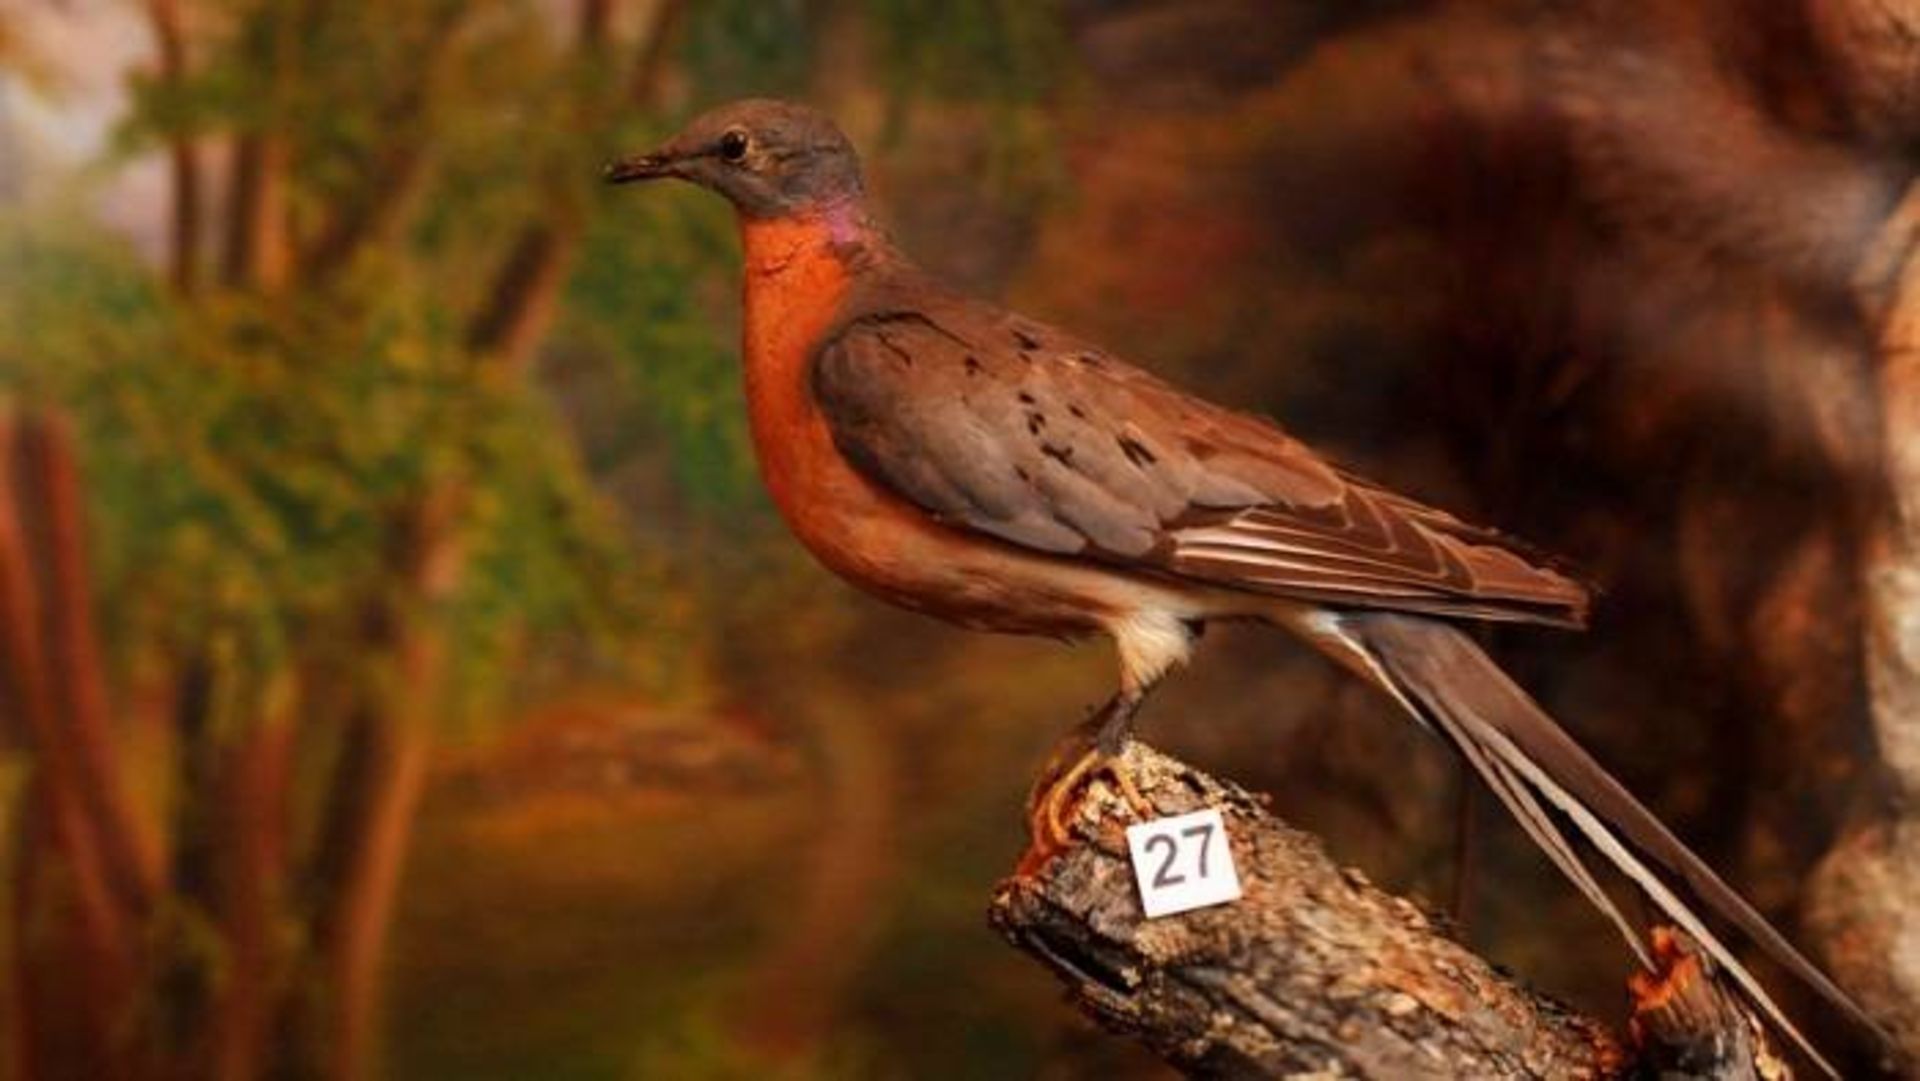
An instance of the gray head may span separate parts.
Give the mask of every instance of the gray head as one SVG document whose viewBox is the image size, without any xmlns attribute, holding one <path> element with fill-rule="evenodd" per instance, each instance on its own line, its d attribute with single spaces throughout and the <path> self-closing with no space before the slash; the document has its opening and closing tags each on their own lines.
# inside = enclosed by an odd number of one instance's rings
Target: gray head
<svg viewBox="0 0 1920 1081">
<path fill-rule="evenodd" d="M 861 197 L 863 188 L 858 159 L 851 142 L 826 115 L 804 106 L 771 99 L 748 99 L 720 106 L 694 119 L 677 135 L 651 153 L 614 162 L 605 169 L 606 180 L 615 183 L 670 177 L 685 179 L 727 197 L 744 216 L 775 219 Z"/>
</svg>

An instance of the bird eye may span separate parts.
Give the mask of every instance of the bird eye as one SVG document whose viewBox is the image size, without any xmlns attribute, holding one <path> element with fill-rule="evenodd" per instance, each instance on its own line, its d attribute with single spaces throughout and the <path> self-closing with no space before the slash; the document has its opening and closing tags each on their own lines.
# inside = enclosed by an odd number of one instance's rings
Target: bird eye
<svg viewBox="0 0 1920 1081">
<path fill-rule="evenodd" d="M 748 137 L 744 132 L 737 130 L 725 132 L 719 143 L 719 154 L 725 161 L 737 163 L 744 159 L 748 146 Z"/>
</svg>

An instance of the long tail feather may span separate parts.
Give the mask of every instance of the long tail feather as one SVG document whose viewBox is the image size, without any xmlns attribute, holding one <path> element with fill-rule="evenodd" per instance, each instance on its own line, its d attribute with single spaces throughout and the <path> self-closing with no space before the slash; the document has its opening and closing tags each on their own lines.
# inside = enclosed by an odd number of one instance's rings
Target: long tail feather
<svg viewBox="0 0 1920 1081">
<path fill-rule="evenodd" d="M 1653 968 L 1653 958 L 1638 928 L 1604 890 L 1521 777 L 1474 740 L 1455 732 L 1455 723 L 1443 714 L 1434 716 L 1440 731 L 1448 736 L 1535 843 L 1572 882 L 1589 902 L 1613 923 L 1643 966 Z"/>
<path fill-rule="evenodd" d="M 1446 734 L 1560 869 L 1621 931 L 1644 962 L 1645 952 L 1633 925 L 1594 881 L 1541 802 L 1562 814 L 1596 850 L 1644 891 L 1667 918 L 1687 931 L 1789 1037 L 1829 1074 L 1833 1072 L 1751 974 L 1646 861 L 1657 864 L 1779 962 L 1886 1046 L 1885 1036 L 1852 999 L 1789 942 L 1580 747 L 1468 637 L 1444 622 L 1390 613 L 1350 613 L 1338 620 L 1348 644 L 1366 657 L 1373 676 L 1416 717 Z"/>
</svg>

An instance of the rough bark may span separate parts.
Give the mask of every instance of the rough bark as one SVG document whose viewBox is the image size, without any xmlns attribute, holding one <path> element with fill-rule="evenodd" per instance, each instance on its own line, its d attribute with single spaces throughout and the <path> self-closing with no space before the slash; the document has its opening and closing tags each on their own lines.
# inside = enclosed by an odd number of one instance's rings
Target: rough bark
<svg viewBox="0 0 1920 1081">
<path fill-rule="evenodd" d="M 1244 895 L 1230 904 L 1148 921 L 1141 914 L 1123 832 L 1133 813 L 1105 781 L 1094 781 L 1072 819 L 1073 844 L 1056 855 L 1029 852 L 1018 872 L 999 886 L 988 913 L 993 926 L 1060 976 L 1073 1003 L 1109 1029 L 1132 1036 L 1190 1075 L 1210 1077 L 1497 1078 L 1590 1078 L 1618 1076 L 1637 1062 L 1685 1060 L 1696 1077 L 1784 1077 L 1751 1016 L 1711 981 L 1698 959 L 1670 942 L 1667 971 L 1641 985 L 1635 1032 L 1651 1045 L 1634 1053 L 1604 1025 L 1526 988 L 1457 942 L 1416 904 L 1381 891 L 1356 871 L 1334 865 L 1318 841 L 1276 820 L 1249 793 L 1135 744 L 1122 762 L 1143 796 L 1164 816 L 1215 806 L 1223 813 Z"/>
<path fill-rule="evenodd" d="M 1635 973 L 1629 981 L 1635 1004 L 1629 1027 L 1639 1054 L 1636 1075 L 1664 1078 L 1703 1078 L 1727 1081 L 1771 1081 L 1792 1076 L 1790 1068 L 1776 1056 L 1764 1030 L 1721 984 L 1712 979 L 1705 959 L 1693 952 L 1693 944 L 1676 931 L 1657 927 L 1652 936 L 1655 958 L 1663 967 L 1659 973 Z"/>
</svg>

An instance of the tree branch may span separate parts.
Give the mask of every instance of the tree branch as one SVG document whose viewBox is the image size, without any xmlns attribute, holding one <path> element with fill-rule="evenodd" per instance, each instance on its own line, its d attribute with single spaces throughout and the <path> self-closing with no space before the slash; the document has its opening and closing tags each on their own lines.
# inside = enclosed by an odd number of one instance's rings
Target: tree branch
<svg viewBox="0 0 1920 1081">
<path fill-rule="evenodd" d="M 409 78 L 382 117 L 388 139 L 372 154 L 361 190 L 342 204 L 302 257 L 303 273 L 309 279 L 322 279 L 351 264 L 359 252 L 385 244 L 402 234 L 424 201 L 435 162 L 431 123 L 463 20 L 474 12 L 474 5 L 454 1 L 434 8 L 417 44 L 416 63 Z"/>
<path fill-rule="evenodd" d="M 1652 931 L 1653 954 L 1662 967 L 1659 973 L 1636 972 L 1628 981 L 1635 1003 L 1629 1026 L 1640 1052 L 1637 1076 L 1703 1078 L 1743 1081 L 1791 1077 L 1791 1070 L 1778 1058 L 1760 1024 L 1712 975 L 1710 963 L 1681 932 L 1662 927 Z"/>
<path fill-rule="evenodd" d="M 632 105 L 644 108 L 659 101 L 668 60 L 668 49 L 677 35 L 686 13 L 686 0 L 656 0 L 650 28 L 644 34 L 629 76 L 628 99 Z"/>
<path fill-rule="evenodd" d="M 116 888 L 112 859 L 91 811 L 103 802 L 89 797 L 88 767 L 70 729 L 60 683 L 61 643 L 50 641 L 48 607 L 59 602 L 51 594 L 36 516 L 44 500 L 33 490 L 28 445 L 35 437 L 33 420 L 0 406 L 0 726 L 21 728 L 4 734 L 8 742 L 28 747 L 33 766 L 27 835 L 37 857 L 24 859 L 16 894 L 16 987 L 26 1036 L 16 1054 L 31 1067 L 64 1043 L 81 1055 L 82 1073 L 110 1070 L 118 1052 L 114 1026 L 132 983 L 138 945 L 135 917 Z M 26 922 L 30 898 L 46 897 L 59 916 L 36 923 Z M 62 945 L 70 945 L 82 964 L 60 966 Z"/>
<path fill-rule="evenodd" d="M 198 285 L 200 268 L 201 196 L 201 167 L 191 131 L 175 131 L 168 142 L 172 177 L 170 254 L 170 277 L 177 291 L 190 295 Z M 171 89 L 180 86 L 187 74 L 187 44 L 179 0 L 148 0 L 147 9 L 157 45 L 160 80 Z"/>
<path fill-rule="evenodd" d="M 472 353 L 510 372 L 524 370 L 549 325 L 586 224 L 577 162 L 557 163 L 557 174 L 550 187 L 551 212 L 543 219 L 528 223 L 520 232 L 499 269 L 482 305 L 469 322 L 465 342 Z M 683 7 L 682 0 L 659 0 L 641 39 L 627 84 L 632 105 L 645 106 L 656 95 L 668 56 L 667 46 L 678 25 Z M 604 64 L 612 15 L 611 0 L 582 0 L 576 50 L 581 62 Z M 583 138 L 600 129 L 620 97 L 598 93 L 601 88 L 589 81 L 570 123 Z"/>
<path fill-rule="evenodd" d="M 227 285 L 273 293 L 287 285 L 294 271 L 290 216 L 293 145 L 287 132 L 289 87 L 295 82 L 299 40 L 316 32 L 324 16 L 326 0 L 303 0 L 299 4 L 265 5 L 256 16 L 258 22 L 251 28 L 264 78 L 265 117 L 236 138 L 232 158 L 227 228 L 222 273 Z"/>
<path fill-rule="evenodd" d="M 472 353 L 514 373 L 525 370 L 556 309 L 570 263 L 579 245 L 581 223 L 577 212 L 563 207 L 552 220 L 531 224 L 521 232 L 496 275 L 487 300 L 469 326 L 466 343 Z"/>
<path fill-rule="evenodd" d="M 995 928 L 1062 978 L 1075 1005 L 1111 1030 L 1137 1038 L 1190 1076 L 1589 1078 L 1617 1076 L 1635 1060 L 1682 1061 L 1672 1049 L 1709 1047 L 1720 1053 L 1707 1071 L 1662 1075 L 1725 1078 L 1787 1075 L 1753 1072 L 1763 1043 L 1749 1014 L 1709 980 L 1699 960 L 1670 938 L 1667 969 L 1642 987 L 1634 1031 L 1648 1043 L 1637 1055 L 1604 1025 L 1522 986 L 1451 938 L 1417 905 L 1379 890 L 1356 871 L 1335 866 L 1317 840 L 1275 819 L 1246 792 L 1136 744 L 1121 762 L 1141 793 L 1164 816 L 1215 806 L 1224 816 L 1245 895 L 1230 904 L 1152 920 L 1142 917 L 1123 833 L 1133 814 L 1111 786 L 1096 780 L 1074 814 L 1074 845 L 1050 857 L 1030 851 L 1019 871 L 998 887 L 988 915 Z"/>
<path fill-rule="evenodd" d="M 81 483 L 69 428 L 58 416 L 41 418 L 21 427 L 17 452 L 21 487 L 29 505 L 37 508 L 36 536 L 44 594 L 42 600 L 47 660 L 87 815 L 93 824 L 109 879 L 132 919 L 142 918 L 154 901 L 160 886 L 159 854 L 137 825 L 137 817 L 119 760 L 108 700 L 108 682 L 94 618 L 82 507 Z"/>
</svg>

